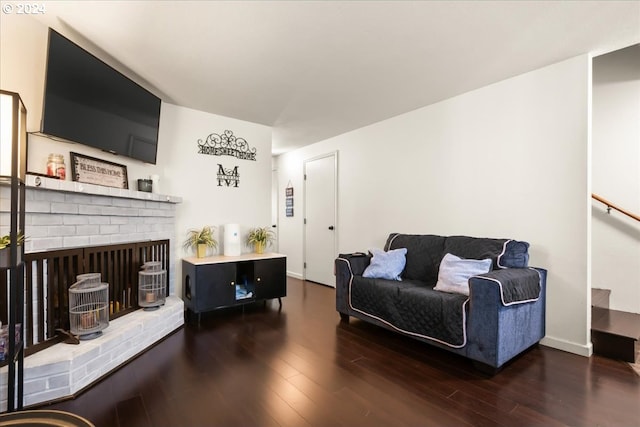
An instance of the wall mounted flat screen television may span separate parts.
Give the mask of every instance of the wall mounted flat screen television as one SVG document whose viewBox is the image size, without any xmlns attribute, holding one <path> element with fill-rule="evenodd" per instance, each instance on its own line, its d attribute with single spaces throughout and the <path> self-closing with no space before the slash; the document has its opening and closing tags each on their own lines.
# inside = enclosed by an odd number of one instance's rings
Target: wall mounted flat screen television
<svg viewBox="0 0 640 427">
<path fill-rule="evenodd" d="M 94 147 L 105 151 L 155 164 L 156 160 L 161 99 L 151 93 L 55 31 L 50 28 L 49 37 L 46 78 L 41 133 Z"/>
</svg>

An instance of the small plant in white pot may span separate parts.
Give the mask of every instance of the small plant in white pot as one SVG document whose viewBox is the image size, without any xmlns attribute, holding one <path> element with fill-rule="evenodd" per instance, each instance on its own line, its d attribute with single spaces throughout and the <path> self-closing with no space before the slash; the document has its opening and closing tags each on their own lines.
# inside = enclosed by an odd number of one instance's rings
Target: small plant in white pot
<svg viewBox="0 0 640 427">
<path fill-rule="evenodd" d="M 217 249 L 217 241 L 214 237 L 213 232 L 214 234 L 215 227 L 211 226 L 205 226 L 201 229 L 192 229 L 188 231 L 187 238 L 182 246 L 186 251 L 192 248 L 196 250 L 196 255 L 199 259 L 206 256 L 207 248 Z"/>
<path fill-rule="evenodd" d="M 256 253 L 261 254 L 263 253 L 265 248 L 271 245 L 275 240 L 275 234 L 270 228 L 266 227 L 257 227 L 251 229 L 248 234 L 246 240 L 246 245 L 250 247 L 253 246 Z"/>
</svg>

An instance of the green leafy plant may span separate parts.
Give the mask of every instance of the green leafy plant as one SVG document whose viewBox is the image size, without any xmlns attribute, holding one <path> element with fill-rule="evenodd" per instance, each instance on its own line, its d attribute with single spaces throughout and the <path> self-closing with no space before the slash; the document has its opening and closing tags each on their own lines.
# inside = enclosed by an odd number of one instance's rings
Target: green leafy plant
<svg viewBox="0 0 640 427">
<path fill-rule="evenodd" d="M 0 238 L 0 250 L 4 249 L 8 247 L 12 244 L 10 235 L 6 235 L 1 237 Z M 16 241 L 18 245 L 19 245 L 23 244 L 25 239 L 24 234 L 20 233 L 19 233 L 17 238 Z"/>
<path fill-rule="evenodd" d="M 246 245 L 251 246 L 256 244 L 260 244 L 265 247 L 272 244 L 275 240 L 275 234 L 270 228 L 266 227 L 258 227 L 250 229 L 246 239 Z"/>
<path fill-rule="evenodd" d="M 189 230 L 187 234 L 187 238 L 183 244 L 183 248 L 187 250 L 191 248 L 197 248 L 198 245 L 203 244 L 210 248 L 216 249 L 218 243 L 213 235 L 215 227 L 211 226 L 205 226 L 201 229 L 193 229 Z"/>
</svg>

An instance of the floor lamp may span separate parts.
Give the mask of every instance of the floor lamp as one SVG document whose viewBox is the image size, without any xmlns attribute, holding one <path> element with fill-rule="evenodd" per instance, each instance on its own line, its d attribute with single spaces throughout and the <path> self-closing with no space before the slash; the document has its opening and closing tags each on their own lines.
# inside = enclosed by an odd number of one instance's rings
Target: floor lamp
<svg viewBox="0 0 640 427">
<path fill-rule="evenodd" d="M 0 186 L 4 197 L 8 188 L 10 204 L 9 210 L 8 239 L 2 239 L 4 248 L 0 250 L 0 259 L 4 260 L 0 266 L 0 300 L 5 301 L 0 308 L 1 320 L 8 325 L 7 331 L 8 351 L 6 359 L 8 365 L 7 392 L 7 412 L 23 409 L 23 373 L 24 351 L 23 337 L 24 311 L 24 248 L 25 200 L 26 154 L 27 135 L 26 130 L 26 109 L 20 97 L 17 93 L 0 90 Z M 6 207 L 2 206 L 0 220 L 0 234 L 6 234 Z"/>
</svg>

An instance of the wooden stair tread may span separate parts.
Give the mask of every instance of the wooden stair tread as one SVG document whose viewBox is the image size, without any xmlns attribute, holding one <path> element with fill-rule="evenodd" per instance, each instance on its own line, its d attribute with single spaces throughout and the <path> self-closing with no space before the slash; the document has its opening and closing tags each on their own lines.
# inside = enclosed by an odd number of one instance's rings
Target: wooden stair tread
<svg viewBox="0 0 640 427">
<path fill-rule="evenodd" d="M 592 321 L 591 330 L 629 338 L 636 340 L 640 339 L 640 314 L 626 312 L 597 307 L 592 307 Z"/>
</svg>

